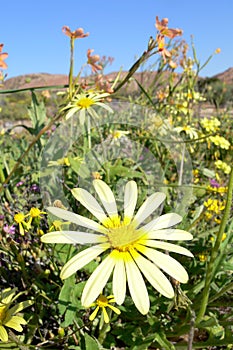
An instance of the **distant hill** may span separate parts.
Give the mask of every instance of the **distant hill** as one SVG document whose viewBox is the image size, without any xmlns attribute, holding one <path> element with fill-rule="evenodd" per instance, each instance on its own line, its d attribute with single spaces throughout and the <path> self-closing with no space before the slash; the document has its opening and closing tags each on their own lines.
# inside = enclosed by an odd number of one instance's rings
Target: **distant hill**
<svg viewBox="0 0 233 350">
<path fill-rule="evenodd" d="M 213 78 L 216 78 L 226 83 L 226 84 L 233 85 L 233 67 L 229 68 L 225 71 L 221 73 L 219 73 L 213 76 Z"/>
<path fill-rule="evenodd" d="M 1 88 L 5 90 L 18 89 L 31 88 L 35 87 L 50 86 L 64 85 L 68 84 L 68 76 L 60 74 L 38 73 L 29 74 L 13 77 L 5 80 L 4 84 L 5 85 Z M 233 66 L 225 71 L 208 78 L 216 78 L 228 84 L 233 84 Z M 152 82 L 157 72 L 137 72 L 134 76 L 141 82 L 139 83 L 149 84 Z M 105 76 L 111 81 L 117 76 L 118 72 L 113 72 Z M 123 79 L 127 72 L 121 72 L 121 79 Z M 167 77 L 166 71 L 163 76 L 163 79 Z"/>
<path fill-rule="evenodd" d="M 4 85 L 2 89 L 6 90 L 23 89 L 35 87 L 46 86 L 63 85 L 68 84 L 68 76 L 66 75 L 59 74 L 37 73 L 32 73 L 34 74 L 30 74 L 13 77 L 5 80 Z"/>
</svg>

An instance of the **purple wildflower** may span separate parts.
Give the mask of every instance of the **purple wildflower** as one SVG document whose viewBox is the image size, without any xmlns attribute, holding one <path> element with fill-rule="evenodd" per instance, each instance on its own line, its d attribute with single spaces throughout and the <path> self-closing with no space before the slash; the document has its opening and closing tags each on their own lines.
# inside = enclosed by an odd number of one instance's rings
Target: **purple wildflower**
<svg viewBox="0 0 233 350">
<path fill-rule="evenodd" d="M 40 190 L 39 186 L 36 184 L 32 184 L 30 188 L 31 191 L 35 192 L 39 192 Z"/>
<path fill-rule="evenodd" d="M 10 225 L 6 224 L 3 226 L 3 231 L 6 233 L 11 234 L 15 234 L 15 229 L 16 229 L 14 225 L 8 226 Z"/>
<path fill-rule="evenodd" d="M 210 180 L 210 185 L 213 187 L 219 188 L 220 186 L 220 184 L 214 179 L 210 179 L 209 182 Z"/>
<path fill-rule="evenodd" d="M 16 187 L 18 187 L 24 184 L 24 181 L 19 181 L 16 185 Z"/>
</svg>

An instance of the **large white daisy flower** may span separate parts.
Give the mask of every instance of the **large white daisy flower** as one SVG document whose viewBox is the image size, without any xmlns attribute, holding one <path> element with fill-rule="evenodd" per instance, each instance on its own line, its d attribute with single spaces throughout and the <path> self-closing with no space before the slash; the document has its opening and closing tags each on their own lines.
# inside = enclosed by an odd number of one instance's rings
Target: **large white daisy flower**
<svg viewBox="0 0 233 350">
<path fill-rule="evenodd" d="M 185 240 L 191 240 L 193 235 L 183 230 L 169 228 L 179 223 L 183 219 L 180 215 L 173 213 L 164 214 L 148 223 L 142 224 L 161 204 L 165 199 L 165 194 L 158 192 L 149 196 L 134 215 L 138 195 L 136 182 L 130 181 L 125 185 L 124 200 L 124 218 L 119 216 L 113 192 L 107 184 L 99 179 L 93 181 L 94 187 L 102 203 L 102 207 L 89 192 L 81 188 L 72 189 L 73 196 L 97 218 L 98 222 L 60 208 L 48 207 L 50 212 L 60 218 L 91 230 L 93 232 L 67 231 L 50 232 L 41 237 L 42 241 L 46 243 L 93 244 L 88 248 L 83 250 L 68 261 L 61 270 L 61 278 L 66 279 L 104 252 L 108 253 L 86 282 L 81 299 L 82 304 L 87 307 L 93 303 L 102 292 L 112 274 L 112 285 L 115 301 L 119 304 L 123 304 L 126 293 L 126 282 L 128 285 L 129 291 L 137 309 L 143 314 L 148 313 L 150 304 L 147 288 L 143 277 L 160 293 L 166 297 L 171 298 L 175 295 L 170 281 L 163 272 L 180 282 L 184 283 L 188 282 L 188 274 L 182 265 L 169 255 L 158 250 L 163 250 L 177 253 L 192 257 L 193 255 L 186 248 L 162 241 Z"/>
</svg>

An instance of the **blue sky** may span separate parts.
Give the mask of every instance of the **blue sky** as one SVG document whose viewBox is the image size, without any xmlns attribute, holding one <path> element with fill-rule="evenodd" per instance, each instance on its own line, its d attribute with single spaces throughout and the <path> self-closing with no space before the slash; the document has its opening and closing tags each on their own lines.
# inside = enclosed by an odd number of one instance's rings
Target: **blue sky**
<svg viewBox="0 0 233 350">
<path fill-rule="evenodd" d="M 69 38 L 62 33 L 61 29 L 65 24 L 73 30 L 82 26 L 86 32 L 90 32 L 90 36 L 84 39 L 76 40 L 75 57 L 75 74 L 86 60 L 86 52 L 88 48 L 94 49 L 96 54 L 115 57 L 112 65 L 106 72 L 129 69 L 135 58 L 139 56 L 145 49 L 150 35 L 155 36 L 156 32 L 154 24 L 156 15 L 161 19 L 165 17 L 169 18 L 169 28 L 182 28 L 184 32 L 183 37 L 190 45 L 190 36 L 193 35 L 198 58 L 203 62 L 216 48 L 221 47 L 221 53 L 215 56 L 201 74 L 203 76 L 211 76 L 221 72 L 233 66 L 233 27 L 232 23 L 233 9 L 233 0 L 197 0 L 193 1 L 181 0 L 120 0 L 108 1 L 100 0 L 96 1 L 92 0 L 87 1 L 73 0 L 64 1 L 42 0 L 12 0 L 2 1 L 1 8 L 0 33 L 0 43 L 4 43 L 4 50 L 10 55 L 6 61 L 8 65 L 8 78 L 24 74 L 35 73 L 45 73 L 68 74 L 69 64 Z"/>
</svg>

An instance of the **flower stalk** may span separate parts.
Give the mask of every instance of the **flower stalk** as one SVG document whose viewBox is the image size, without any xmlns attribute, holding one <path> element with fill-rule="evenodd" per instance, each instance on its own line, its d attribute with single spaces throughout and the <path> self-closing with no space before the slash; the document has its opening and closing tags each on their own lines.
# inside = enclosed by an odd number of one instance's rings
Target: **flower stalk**
<svg viewBox="0 0 233 350">
<path fill-rule="evenodd" d="M 228 187 L 227 197 L 225 209 L 223 216 L 216 239 L 215 243 L 212 250 L 210 260 L 207 266 L 207 269 L 205 283 L 203 291 L 203 296 L 201 300 L 201 304 L 198 315 L 197 314 L 196 324 L 200 323 L 201 320 L 205 314 L 208 303 L 210 290 L 210 286 L 214 275 L 215 269 L 214 267 L 215 261 L 219 253 L 219 251 L 222 240 L 230 213 L 230 211 L 232 203 L 233 181 L 233 170 L 232 168 L 229 180 Z"/>
</svg>

